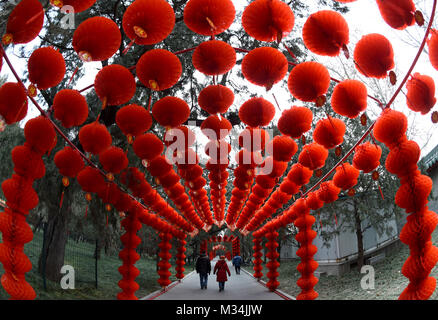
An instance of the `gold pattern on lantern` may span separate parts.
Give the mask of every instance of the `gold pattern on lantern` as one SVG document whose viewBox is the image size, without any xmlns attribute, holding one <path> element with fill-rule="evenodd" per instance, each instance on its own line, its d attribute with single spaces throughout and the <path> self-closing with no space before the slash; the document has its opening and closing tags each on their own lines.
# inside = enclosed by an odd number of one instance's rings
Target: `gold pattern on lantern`
<svg viewBox="0 0 438 320">
<path fill-rule="evenodd" d="M 141 38 L 145 38 L 144 39 L 148 37 L 148 36 L 145 30 L 142 28 L 138 26 L 134 26 L 133 29 L 136 35 Z"/>
<path fill-rule="evenodd" d="M 92 57 L 90 53 L 86 51 L 80 51 L 79 54 L 78 53 L 80 59 L 84 62 L 90 62 L 92 61 Z"/>
<path fill-rule="evenodd" d="M 62 179 L 62 183 L 64 187 L 68 187 L 70 184 L 70 182 L 68 178 L 67 177 L 63 177 Z"/>
<path fill-rule="evenodd" d="M 28 87 L 28 91 L 27 92 L 29 97 L 33 97 L 32 98 L 37 96 L 37 89 L 35 85 L 33 84 L 32 84 Z"/>
<path fill-rule="evenodd" d="M 12 43 L 13 39 L 13 35 L 8 33 L 6 33 L 2 38 L 2 43 L 5 45 L 10 45 L 8 44 Z"/>
</svg>

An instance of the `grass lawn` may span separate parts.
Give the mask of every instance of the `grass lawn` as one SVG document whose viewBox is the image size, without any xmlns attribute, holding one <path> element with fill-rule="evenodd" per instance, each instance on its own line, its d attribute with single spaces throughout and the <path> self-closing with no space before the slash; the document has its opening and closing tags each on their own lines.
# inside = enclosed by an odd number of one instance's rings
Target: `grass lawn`
<svg viewBox="0 0 438 320">
<path fill-rule="evenodd" d="M 26 275 L 27 281 L 32 285 L 38 295 L 36 299 L 43 300 L 109 300 L 116 299 L 116 295 L 121 291 L 117 284 L 121 277 L 118 268 L 122 265 L 122 261 L 116 256 L 107 256 L 102 253 L 101 257 L 98 261 L 98 289 L 95 288 L 95 262 L 93 255 L 95 247 L 94 244 L 84 243 L 76 243 L 70 239 L 66 247 L 65 260 L 65 265 L 70 265 L 74 267 L 76 281 L 74 290 L 62 290 L 59 283 L 47 281 L 47 291 L 44 290 L 42 277 L 38 274 L 37 270 L 38 260 L 42 246 L 42 233 L 35 233 L 33 242 L 25 246 L 25 251 L 32 263 L 34 269 Z M 135 265 L 140 271 L 140 274 L 136 281 L 140 286 L 140 290 L 136 292 L 136 296 L 141 298 L 161 288 L 157 282 L 158 276 L 156 272 L 156 264 L 155 259 L 142 257 Z M 8 299 L 9 296 L 0 285 L 0 300 Z M 176 281 L 174 265 L 171 270 L 172 274 L 171 281 Z M 193 270 L 191 266 L 186 266 L 186 274 Z M 0 274 L 3 274 L 3 269 L 0 263 Z"/>
<path fill-rule="evenodd" d="M 356 269 L 342 276 L 332 276 L 322 275 L 315 289 L 320 294 L 318 299 L 327 300 L 396 300 L 407 285 L 409 280 L 401 274 L 401 268 L 409 254 L 409 249 L 406 245 L 402 244 L 400 250 L 393 253 L 374 265 L 375 271 L 375 290 L 367 291 L 361 288 L 360 282 L 364 274 L 360 274 L 358 270 Z M 300 260 L 282 261 L 278 271 L 280 275 L 278 279 L 280 283 L 279 289 L 295 297 L 299 294 L 301 289 L 297 286 L 296 282 L 300 276 L 296 268 Z M 438 230 L 433 233 L 433 243 L 438 247 Z M 438 267 L 435 267 L 432 271 L 431 275 L 438 279 Z M 430 300 L 438 300 L 438 288 L 430 298 Z M 264 267 L 263 274 L 267 274 L 267 269 Z M 268 281 L 265 275 L 262 279 Z M 247 270 L 253 273 L 248 266 Z"/>
</svg>

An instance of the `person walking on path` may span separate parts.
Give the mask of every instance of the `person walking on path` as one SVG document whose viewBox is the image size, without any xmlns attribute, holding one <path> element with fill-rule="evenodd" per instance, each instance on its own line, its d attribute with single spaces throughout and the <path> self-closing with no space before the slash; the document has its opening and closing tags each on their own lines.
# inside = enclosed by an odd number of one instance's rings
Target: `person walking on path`
<svg viewBox="0 0 438 320">
<path fill-rule="evenodd" d="M 240 269 L 242 261 L 242 258 L 238 255 L 237 255 L 233 258 L 232 263 L 235 268 L 236 274 L 240 274 Z"/>
<path fill-rule="evenodd" d="M 196 272 L 199 273 L 200 279 L 200 283 L 201 289 L 207 289 L 208 276 L 211 272 L 211 263 L 205 252 L 202 252 L 200 256 L 198 258 L 196 262 Z"/>
<path fill-rule="evenodd" d="M 214 268 L 214 274 L 217 274 L 217 281 L 219 284 L 219 291 L 223 291 L 225 287 L 225 283 L 228 279 L 227 276 L 227 272 L 229 277 L 231 274 L 227 264 L 225 260 L 225 256 L 221 256 L 219 261 L 216 264 Z"/>
</svg>

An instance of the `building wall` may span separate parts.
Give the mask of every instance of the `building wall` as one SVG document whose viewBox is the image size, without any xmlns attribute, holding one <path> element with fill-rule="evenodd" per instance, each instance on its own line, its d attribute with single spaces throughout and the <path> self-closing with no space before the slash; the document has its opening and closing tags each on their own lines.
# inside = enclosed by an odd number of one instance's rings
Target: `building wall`
<svg viewBox="0 0 438 320">
<path fill-rule="evenodd" d="M 438 168 L 434 168 L 429 174 L 429 175 L 433 181 L 433 185 L 432 192 L 434 198 L 435 196 L 436 200 L 433 200 L 431 196 L 430 201 L 428 205 L 430 210 L 435 211 L 433 212 L 438 212 Z"/>
</svg>

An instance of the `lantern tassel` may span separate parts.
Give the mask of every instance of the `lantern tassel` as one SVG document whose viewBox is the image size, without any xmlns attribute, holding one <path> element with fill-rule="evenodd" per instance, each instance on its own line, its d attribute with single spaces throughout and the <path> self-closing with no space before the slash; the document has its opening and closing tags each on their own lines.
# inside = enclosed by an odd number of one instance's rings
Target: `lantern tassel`
<svg viewBox="0 0 438 320">
<path fill-rule="evenodd" d="M 77 73 L 79 69 L 79 67 L 76 67 L 67 85 L 68 86 L 70 85 L 73 80 L 74 77 Z"/>
<path fill-rule="evenodd" d="M 60 208 L 62 208 L 64 196 L 65 191 L 63 189 L 61 196 L 59 207 Z"/>
</svg>

